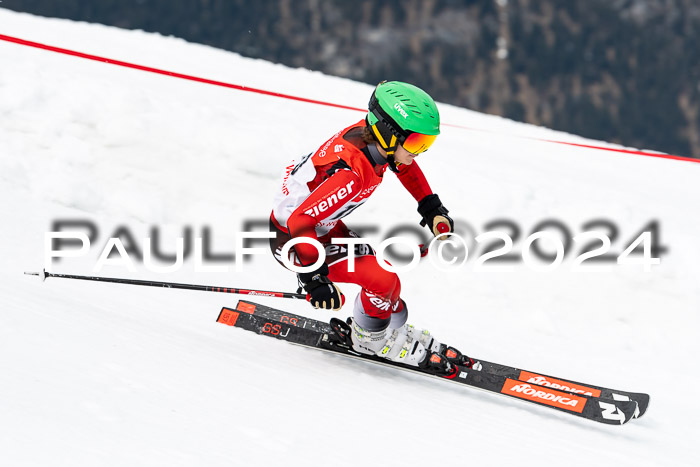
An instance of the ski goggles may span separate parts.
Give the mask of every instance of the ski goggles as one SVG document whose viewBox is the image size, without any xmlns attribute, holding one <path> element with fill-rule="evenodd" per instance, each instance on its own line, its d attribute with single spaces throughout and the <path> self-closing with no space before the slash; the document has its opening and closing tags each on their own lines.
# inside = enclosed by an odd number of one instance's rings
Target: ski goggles
<svg viewBox="0 0 700 467">
<path fill-rule="evenodd" d="M 419 133 L 411 133 L 401 144 L 406 151 L 413 154 L 419 154 L 427 150 L 434 142 L 438 135 L 427 135 Z"/>
</svg>

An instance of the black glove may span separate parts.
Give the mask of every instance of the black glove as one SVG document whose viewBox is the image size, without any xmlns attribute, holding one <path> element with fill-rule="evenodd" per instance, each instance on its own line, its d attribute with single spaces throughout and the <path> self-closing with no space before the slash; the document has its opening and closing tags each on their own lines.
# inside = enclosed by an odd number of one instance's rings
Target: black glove
<svg viewBox="0 0 700 467">
<path fill-rule="evenodd" d="M 299 273 L 298 278 L 307 293 L 307 301 L 317 309 L 340 310 L 344 303 L 344 296 L 336 285 L 328 279 L 329 270 L 327 265 L 323 264 L 320 268 L 311 273 Z"/>
<path fill-rule="evenodd" d="M 454 232 L 454 220 L 447 215 L 449 211 L 442 204 L 437 194 L 432 194 L 423 198 L 419 203 L 417 210 L 423 219 L 420 223 L 421 226 L 428 226 L 436 237 L 440 240 L 444 240 L 449 237 L 441 234 Z"/>
</svg>

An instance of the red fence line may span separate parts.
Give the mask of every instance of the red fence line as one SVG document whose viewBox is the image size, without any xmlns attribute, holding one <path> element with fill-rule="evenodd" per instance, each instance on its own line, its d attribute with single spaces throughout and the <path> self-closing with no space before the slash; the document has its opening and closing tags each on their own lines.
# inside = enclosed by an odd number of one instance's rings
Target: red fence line
<svg viewBox="0 0 700 467">
<path fill-rule="evenodd" d="M 0 34 L 0 40 L 6 41 L 68 55 L 115 65 L 192 81 L 213 85 L 244 91 L 257 93 L 270 96 L 344 109 L 366 112 L 366 109 L 357 108 L 348 106 L 310 99 L 243 86 L 174 72 L 107 58 L 43 44 Z"/>
<path fill-rule="evenodd" d="M 173 77 L 232 89 L 313 104 L 355 111 L 366 112 L 366 108 L 360 108 L 311 99 L 259 89 L 246 86 L 233 84 L 155 68 L 107 58 L 21 39 L 11 36 L 0 34 L 0 40 L 63 54 L 139 70 Z M 616 152 L 621 153 L 654 157 L 700 163 L 700 159 L 665 154 L 653 153 L 648 152 L 589 145 L 563 141 L 517 136 L 524 138 L 544 142 L 574 146 L 583 148 Z M 488 131 L 454 124 L 447 123 L 443 125 L 473 131 Z"/>
</svg>

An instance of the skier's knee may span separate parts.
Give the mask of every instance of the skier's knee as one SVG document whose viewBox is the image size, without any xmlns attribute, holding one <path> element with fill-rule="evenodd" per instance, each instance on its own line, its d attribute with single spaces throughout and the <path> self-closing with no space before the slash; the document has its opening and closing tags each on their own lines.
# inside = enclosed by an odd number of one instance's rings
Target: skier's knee
<svg viewBox="0 0 700 467">
<path fill-rule="evenodd" d="M 359 284 L 369 293 L 382 297 L 397 297 L 400 292 L 400 280 L 397 274 L 386 270 L 377 265 L 377 267 L 370 271 L 363 277 Z"/>
</svg>

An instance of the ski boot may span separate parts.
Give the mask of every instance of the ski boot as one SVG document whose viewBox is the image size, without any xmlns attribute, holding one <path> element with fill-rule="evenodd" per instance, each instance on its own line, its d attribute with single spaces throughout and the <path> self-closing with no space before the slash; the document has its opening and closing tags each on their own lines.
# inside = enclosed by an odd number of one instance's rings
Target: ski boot
<svg viewBox="0 0 700 467">
<path fill-rule="evenodd" d="M 329 339 L 332 345 L 339 345 L 350 349 L 357 353 L 380 357 L 395 362 L 411 366 L 422 368 L 428 367 L 428 363 L 431 352 L 417 339 L 412 335 L 413 326 L 405 325 L 395 329 L 386 329 L 375 331 L 367 331 L 355 323 L 351 317 L 344 322 L 336 317 L 329 320 L 333 332 Z"/>
<path fill-rule="evenodd" d="M 474 361 L 453 347 L 437 342 L 427 330 L 419 330 L 407 324 L 395 329 L 386 329 L 374 332 L 365 330 L 353 322 L 353 318 L 348 318 L 345 322 L 336 318 L 332 318 L 330 324 L 333 332 L 330 338 L 333 345 L 340 345 L 363 354 L 377 356 L 395 362 L 417 367 L 435 375 L 449 375 L 455 373 L 457 365 L 468 368 L 472 368 Z"/>
<path fill-rule="evenodd" d="M 352 330 L 350 336 L 352 344 L 352 349 L 360 353 L 377 356 L 391 361 L 409 366 L 416 367 L 432 374 L 447 375 L 453 373 L 456 369 L 447 359 L 435 353 L 440 344 L 435 341 L 428 331 L 421 331 L 408 324 L 392 329 L 388 328 L 377 331 L 369 331 L 362 328 L 349 317 L 347 324 Z"/>
<path fill-rule="evenodd" d="M 405 332 L 414 339 L 419 341 L 431 354 L 428 366 L 438 371 L 449 371 L 449 367 L 444 360 L 450 364 L 468 368 L 472 368 L 475 363 L 475 361 L 455 348 L 451 346 L 438 342 L 431 334 L 428 330 L 419 330 L 410 325 L 404 324 Z M 439 355 L 445 358 L 437 357 L 434 355 Z"/>
</svg>

